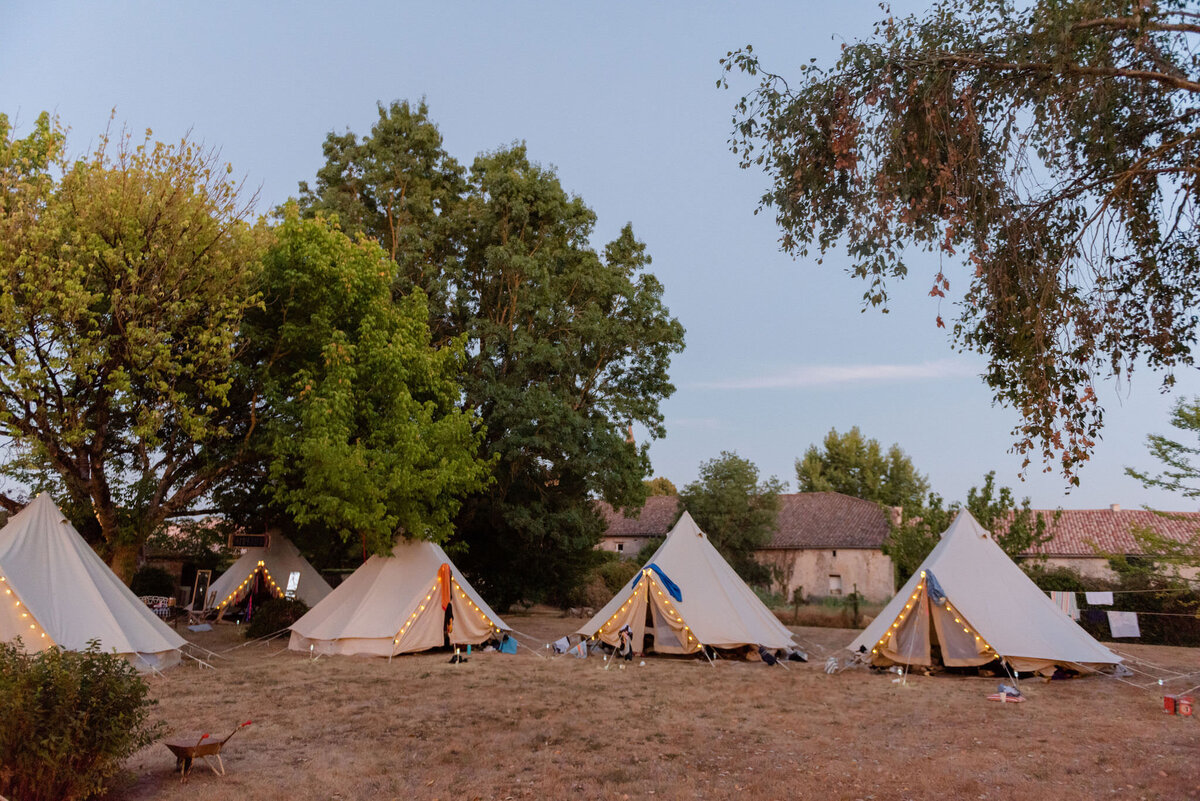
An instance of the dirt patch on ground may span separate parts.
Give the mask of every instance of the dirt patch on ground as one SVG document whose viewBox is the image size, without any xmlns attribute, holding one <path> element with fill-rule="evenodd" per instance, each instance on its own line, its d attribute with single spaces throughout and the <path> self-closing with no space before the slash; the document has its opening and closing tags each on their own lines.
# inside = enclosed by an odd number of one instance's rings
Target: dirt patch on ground
<svg viewBox="0 0 1200 801">
<path fill-rule="evenodd" d="M 283 641 L 231 650 L 214 671 L 183 666 L 152 680 L 158 718 L 168 722 L 168 735 L 199 730 L 223 735 L 246 718 L 255 723 L 230 741 L 224 752 L 228 776 L 217 777 L 201 764 L 186 785 L 172 773 L 173 758 L 161 743 L 147 748 L 126 763 L 132 775 L 113 797 L 136 799 L 404 799 L 631 798 L 992 799 L 1200 799 L 1200 719 L 1163 715 L 1160 694 L 1106 678 L 1021 683 L 1028 702 L 1004 705 L 986 700 L 997 679 L 913 675 L 903 687 L 888 676 L 857 670 L 827 676 L 823 661 L 853 639 L 855 631 L 798 627 L 813 661 L 784 668 L 744 662 L 652 657 L 621 670 L 595 657 L 581 660 L 522 649 L 518 656 L 474 653 L 467 665 L 451 665 L 445 652 L 381 659 L 335 657 L 316 660 L 283 650 Z M 1200 671 L 1200 650 L 1130 645 L 1121 650 L 1166 668 Z M 547 614 L 505 617 L 519 631 L 546 642 L 578 627 L 579 621 Z M 227 626 L 190 637 L 217 651 L 240 643 L 235 627 Z"/>
</svg>

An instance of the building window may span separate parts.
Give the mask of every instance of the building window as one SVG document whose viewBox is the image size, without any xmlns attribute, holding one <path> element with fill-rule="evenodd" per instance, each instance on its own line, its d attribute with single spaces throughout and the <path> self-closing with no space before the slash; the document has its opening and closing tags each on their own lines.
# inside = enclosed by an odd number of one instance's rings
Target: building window
<svg viewBox="0 0 1200 801">
<path fill-rule="evenodd" d="M 833 558 L 836 558 L 837 556 L 837 551 L 833 549 L 831 553 Z"/>
<path fill-rule="evenodd" d="M 842 578 L 840 574 L 829 574 L 829 594 L 832 596 L 839 596 L 843 594 Z"/>
<path fill-rule="evenodd" d="M 618 542 L 616 546 L 616 550 L 619 552 L 623 552 L 624 548 L 624 543 L 622 542 Z"/>
</svg>

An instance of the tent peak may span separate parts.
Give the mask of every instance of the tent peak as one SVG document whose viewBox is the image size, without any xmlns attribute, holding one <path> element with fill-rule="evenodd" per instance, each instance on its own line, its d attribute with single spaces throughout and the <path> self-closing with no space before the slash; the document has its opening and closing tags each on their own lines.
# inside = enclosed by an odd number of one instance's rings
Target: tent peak
<svg viewBox="0 0 1200 801">
<path fill-rule="evenodd" d="M 706 537 L 705 533 L 696 523 L 693 518 L 686 509 L 682 514 L 672 530 L 672 532 L 681 525 L 690 525 L 694 530 L 696 535 L 703 538 Z"/>
<path fill-rule="evenodd" d="M 946 538 L 961 531 L 965 532 L 969 531 L 976 536 L 982 539 L 991 539 L 991 535 L 989 531 L 982 526 L 977 520 L 968 510 L 964 508 L 959 511 L 949 527 L 942 533 L 941 538 Z"/>
</svg>

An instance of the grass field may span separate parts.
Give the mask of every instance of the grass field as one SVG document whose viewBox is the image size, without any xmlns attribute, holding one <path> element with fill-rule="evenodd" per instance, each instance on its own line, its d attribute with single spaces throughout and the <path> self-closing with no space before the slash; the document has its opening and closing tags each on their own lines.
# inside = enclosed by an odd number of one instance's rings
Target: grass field
<svg viewBox="0 0 1200 801">
<path fill-rule="evenodd" d="M 853 639 L 854 631 L 823 628 L 796 628 L 813 661 L 786 669 L 747 662 L 654 658 L 607 670 L 601 658 L 548 657 L 524 650 L 517 656 L 475 653 L 466 665 L 451 665 L 445 653 L 403 656 L 392 660 L 335 657 L 316 660 L 281 649 L 283 641 L 234 649 L 211 670 L 181 667 L 151 681 L 168 734 L 205 731 L 223 735 L 244 719 L 255 721 L 224 748 L 227 777 L 219 778 L 201 764 L 185 785 L 172 772 L 174 757 L 158 743 L 128 761 L 129 776 L 112 798 L 306 801 L 318 799 L 723 799 L 1054 799 L 1200 799 L 1200 719 L 1163 715 L 1160 694 L 1099 676 L 1063 682 L 1024 681 L 1027 703 L 1003 705 L 986 700 L 997 679 L 911 675 L 906 686 L 860 669 L 827 676 L 822 662 Z M 581 621 L 544 613 L 505 618 L 518 630 L 544 642 L 574 629 Z M 1120 650 L 1175 670 L 1200 670 L 1200 650 L 1130 645 Z M 225 626 L 194 640 L 217 651 L 240 643 L 235 627 Z"/>
</svg>

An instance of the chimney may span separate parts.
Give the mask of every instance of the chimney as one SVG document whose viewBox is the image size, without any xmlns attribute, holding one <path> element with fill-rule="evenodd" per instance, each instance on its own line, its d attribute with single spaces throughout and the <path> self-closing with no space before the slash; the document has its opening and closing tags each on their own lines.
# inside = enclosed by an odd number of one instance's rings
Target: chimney
<svg viewBox="0 0 1200 801">
<path fill-rule="evenodd" d="M 1120 512 L 1122 507 L 1118 504 L 1113 503 L 1115 504 L 1110 504 L 1110 510 L 1114 512 Z"/>
<path fill-rule="evenodd" d="M 636 441 L 634 435 L 632 423 L 628 423 L 626 442 L 630 444 L 636 444 Z"/>
<path fill-rule="evenodd" d="M 889 509 L 889 513 L 890 521 L 893 526 L 898 526 L 902 523 L 903 511 L 902 507 L 898 506 L 891 506 Z"/>
</svg>

